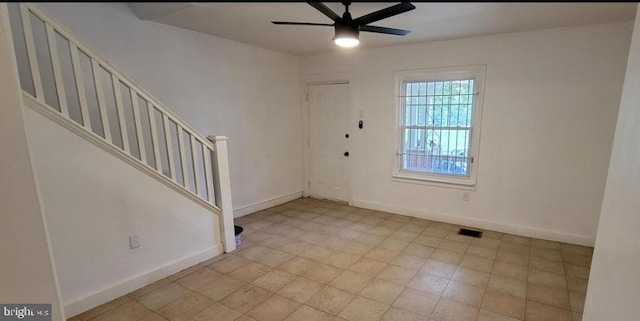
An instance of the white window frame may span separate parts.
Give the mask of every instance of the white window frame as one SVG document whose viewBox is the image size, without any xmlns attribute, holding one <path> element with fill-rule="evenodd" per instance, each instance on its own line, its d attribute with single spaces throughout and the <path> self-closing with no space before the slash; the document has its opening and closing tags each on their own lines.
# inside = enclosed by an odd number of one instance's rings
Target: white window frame
<svg viewBox="0 0 640 321">
<path fill-rule="evenodd" d="M 486 65 L 471 65 L 469 66 L 461 66 L 398 71 L 394 73 L 396 82 L 395 101 L 396 114 L 395 139 L 396 143 L 394 157 L 394 166 L 392 177 L 394 181 L 423 184 L 462 189 L 475 190 L 477 182 L 477 173 L 481 126 L 484 85 Z M 469 152 L 468 156 L 472 158 L 468 170 L 468 176 L 461 176 L 402 170 L 402 151 L 403 143 L 402 122 L 404 122 L 401 98 L 404 94 L 403 89 L 404 83 L 410 81 L 423 81 L 428 82 L 441 81 L 464 80 L 469 78 L 474 80 L 475 97 L 473 102 Z"/>
</svg>

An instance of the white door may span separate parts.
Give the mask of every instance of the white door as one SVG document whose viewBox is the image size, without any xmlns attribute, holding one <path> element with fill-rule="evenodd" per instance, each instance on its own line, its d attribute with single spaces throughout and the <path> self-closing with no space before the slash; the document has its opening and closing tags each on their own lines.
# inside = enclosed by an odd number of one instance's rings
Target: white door
<svg viewBox="0 0 640 321">
<path fill-rule="evenodd" d="M 348 84 L 333 84 L 329 85 L 312 85 L 308 87 L 309 112 L 310 188 L 311 196 L 342 201 L 349 201 L 348 167 L 349 163 L 348 144 L 349 104 L 350 100 Z"/>
</svg>

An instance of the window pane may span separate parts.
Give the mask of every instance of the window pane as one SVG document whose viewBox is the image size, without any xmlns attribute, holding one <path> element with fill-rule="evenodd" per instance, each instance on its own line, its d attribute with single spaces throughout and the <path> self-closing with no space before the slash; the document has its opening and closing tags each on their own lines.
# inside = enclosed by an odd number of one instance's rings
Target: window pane
<svg viewBox="0 0 640 321">
<path fill-rule="evenodd" d="M 42 85 L 44 92 L 44 99 L 46 104 L 58 111 L 60 111 L 60 109 L 53 72 L 53 69 L 46 30 L 45 23 L 31 12 L 30 15 L 31 26 L 35 45 L 37 62 L 38 64 Z"/>
<path fill-rule="evenodd" d="M 196 194 L 196 186 L 195 179 L 194 162 L 192 152 L 192 148 L 195 148 L 191 144 L 191 135 L 187 132 L 183 130 L 184 145 L 185 151 L 185 164 L 184 164 L 187 168 L 187 179 L 189 183 L 187 187 L 192 193 Z"/>
<path fill-rule="evenodd" d="M 100 65 L 97 72 L 100 79 L 100 84 L 101 84 L 104 96 L 104 106 L 102 106 L 106 112 L 107 120 L 111 134 L 112 143 L 121 149 L 125 149 L 124 148 L 118 114 L 115 101 L 115 94 L 112 81 L 111 74 Z"/>
<path fill-rule="evenodd" d="M 94 80 L 94 76 L 91 64 L 91 60 L 88 55 L 81 51 L 79 51 L 80 66 L 82 73 L 82 77 L 84 81 L 85 90 L 85 94 L 87 101 L 87 105 L 92 132 L 104 138 L 105 136 L 97 98 Z"/>
<path fill-rule="evenodd" d="M 35 91 L 32 78 L 30 65 L 28 59 L 27 51 L 19 5 L 18 3 L 9 3 L 8 7 L 11 29 L 17 63 L 20 81 L 22 90 L 26 91 L 33 96 L 35 96 Z"/>
<path fill-rule="evenodd" d="M 151 129 L 150 124 L 150 119 L 148 111 L 148 102 L 139 96 L 137 94 L 135 98 L 132 99 L 138 99 L 138 105 L 142 135 L 142 140 L 144 143 L 145 150 L 144 151 L 147 162 L 148 165 L 153 168 L 156 168 L 156 163 L 153 145 Z"/>
<path fill-rule="evenodd" d="M 180 130 L 175 122 L 170 120 L 170 133 L 168 133 L 171 140 L 172 151 L 173 153 L 173 157 L 175 164 L 176 180 L 180 185 L 184 186 L 184 181 L 182 169 L 183 167 L 180 151 L 179 145 L 180 146 L 178 130 Z"/>
<path fill-rule="evenodd" d="M 135 124 L 134 113 L 133 108 L 132 97 L 130 88 L 120 81 L 118 85 L 121 96 L 123 112 L 124 112 L 125 127 L 127 131 L 128 141 L 129 146 L 131 155 L 138 159 L 141 159 L 137 134 Z"/>
<path fill-rule="evenodd" d="M 70 118 L 79 124 L 84 125 L 83 122 L 76 81 L 73 69 L 69 44 L 68 40 L 56 32 L 55 36 L 60 64 L 63 83 Z"/>
<path fill-rule="evenodd" d="M 402 170 L 446 175 L 463 176 L 469 176 L 469 156 L 472 116 L 474 84 L 474 79 L 463 79 L 462 80 L 419 82 L 414 81 L 403 83 L 403 89 L 405 96 L 403 100 L 404 104 L 400 106 L 403 117 L 402 148 L 402 154 L 401 158 Z"/>
<path fill-rule="evenodd" d="M 196 159 L 195 161 L 198 167 L 198 172 L 195 174 L 198 175 L 198 181 L 201 184 L 198 189 L 198 194 L 201 198 L 206 199 L 208 198 L 208 192 L 206 182 L 206 171 L 204 158 L 203 147 L 202 143 L 196 139 L 196 144 L 192 147 L 195 148 L 196 154 Z"/>
<path fill-rule="evenodd" d="M 169 164 L 167 142 L 167 137 L 165 132 L 163 116 L 161 112 L 155 108 L 153 108 L 155 124 L 156 128 L 157 140 L 160 158 L 161 170 L 164 175 L 169 178 L 173 178 L 171 176 Z"/>
</svg>

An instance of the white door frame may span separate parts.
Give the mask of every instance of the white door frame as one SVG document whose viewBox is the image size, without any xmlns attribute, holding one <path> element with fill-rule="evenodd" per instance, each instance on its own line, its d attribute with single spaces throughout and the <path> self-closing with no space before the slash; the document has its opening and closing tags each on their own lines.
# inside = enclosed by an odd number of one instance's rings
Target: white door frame
<svg viewBox="0 0 640 321">
<path fill-rule="evenodd" d="M 351 73 L 331 73 L 325 74 L 302 75 L 300 83 L 301 89 L 301 102 L 302 144 L 303 157 L 302 158 L 303 163 L 302 166 L 303 171 L 302 180 L 302 187 L 303 197 L 310 197 L 310 156 L 309 133 L 309 105 L 308 98 L 309 86 L 316 85 L 349 84 L 350 95 L 350 100 L 348 104 L 349 108 L 349 119 L 351 122 L 351 112 L 353 104 L 353 96 L 351 88 L 352 82 L 352 78 Z M 347 197 L 349 205 L 353 205 L 352 190 L 352 172 L 351 168 L 347 174 L 343 176 L 348 186 Z M 356 130 L 352 130 L 353 124 L 349 123 L 350 143 L 354 136 Z"/>
</svg>

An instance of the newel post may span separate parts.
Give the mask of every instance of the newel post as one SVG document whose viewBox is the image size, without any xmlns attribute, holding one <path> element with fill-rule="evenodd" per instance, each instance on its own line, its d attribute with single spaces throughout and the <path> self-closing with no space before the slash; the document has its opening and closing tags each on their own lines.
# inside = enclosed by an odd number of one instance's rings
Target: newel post
<svg viewBox="0 0 640 321">
<path fill-rule="evenodd" d="M 236 249 L 234 223 L 234 218 L 231 193 L 227 143 L 228 137 L 224 136 L 209 136 L 208 139 L 213 142 L 214 146 L 213 165 L 215 199 L 216 206 L 220 208 L 222 213 L 219 218 L 219 224 L 221 228 L 222 238 L 225 253 L 229 253 Z"/>
</svg>

